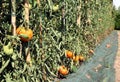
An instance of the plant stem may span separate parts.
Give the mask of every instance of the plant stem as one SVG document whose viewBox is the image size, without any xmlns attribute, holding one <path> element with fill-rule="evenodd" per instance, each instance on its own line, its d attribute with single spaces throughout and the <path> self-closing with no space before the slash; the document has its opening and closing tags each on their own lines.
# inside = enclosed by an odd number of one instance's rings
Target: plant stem
<svg viewBox="0 0 120 82">
<path fill-rule="evenodd" d="M 7 67 L 10 61 L 10 59 L 8 59 L 4 65 L 0 68 L 0 74 L 1 74 L 3 70 Z"/>
</svg>

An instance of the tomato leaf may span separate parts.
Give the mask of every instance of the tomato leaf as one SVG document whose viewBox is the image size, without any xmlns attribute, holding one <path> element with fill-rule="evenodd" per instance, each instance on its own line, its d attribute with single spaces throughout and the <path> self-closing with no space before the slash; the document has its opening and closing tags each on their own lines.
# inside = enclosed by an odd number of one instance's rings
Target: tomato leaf
<svg viewBox="0 0 120 82">
<path fill-rule="evenodd" d="M 73 66 L 72 69 L 73 72 L 76 72 L 77 71 L 77 67 L 75 66 Z"/>
</svg>

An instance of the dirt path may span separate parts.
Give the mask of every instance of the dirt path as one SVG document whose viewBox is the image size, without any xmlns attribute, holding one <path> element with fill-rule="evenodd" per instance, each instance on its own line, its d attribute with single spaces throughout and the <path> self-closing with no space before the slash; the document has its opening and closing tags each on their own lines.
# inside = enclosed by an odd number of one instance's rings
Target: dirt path
<svg viewBox="0 0 120 82">
<path fill-rule="evenodd" d="M 115 82 L 120 82 L 120 31 L 118 31 L 118 49 L 116 57 L 114 64 L 115 72 Z"/>
</svg>

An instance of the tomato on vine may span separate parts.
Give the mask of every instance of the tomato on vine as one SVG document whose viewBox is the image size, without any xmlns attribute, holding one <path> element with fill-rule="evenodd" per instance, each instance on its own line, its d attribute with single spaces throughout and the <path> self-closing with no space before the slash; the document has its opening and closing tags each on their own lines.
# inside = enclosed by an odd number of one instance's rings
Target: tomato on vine
<svg viewBox="0 0 120 82">
<path fill-rule="evenodd" d="M 74 55 L 72 51 L 66 50 L 65 51 L 65 56 L 68 58 L 73 58 Z"/>
<path fill-rule="evenodd" d="M 29 28 L 22 27 L 18 27 L 16 30 L 17 35 L 20 37 L 21 41 L 26 42 L 27 42 L 32 39 L 33 35 L 33 31 Z"/>
<path fill-rule="evenodd" d="M 73 61 L 78 62 L 79 60 L 79 55 L 75 55 L 77 56 L 73 56 Z"/>
<path fill-rule="evenodd" d="M 66 67 L 63 65 L 58 68 L 58 73 L 62 75 L 67 75 L 69 71 L 68 71 L 67 67 Z"/>
<path fill-rule="evenodd" d="M 80 62 L 81 61 L 85 61 L 85 57 L 81 55 L 79 57 Z"/>
<path fill-rule="evenodd" d="M 52 8 L 54 12 L 58 11 L 59 9 L 59 5 L 53 5 L 53 8 Z"/>
<path fill-rule="evenodd" d="M 13 54 L 13 46 L 12 48 L 10 41 L 8 44 L 3 46 L 3 51 L 6 55 L 10 55 Z"/>
</svg>

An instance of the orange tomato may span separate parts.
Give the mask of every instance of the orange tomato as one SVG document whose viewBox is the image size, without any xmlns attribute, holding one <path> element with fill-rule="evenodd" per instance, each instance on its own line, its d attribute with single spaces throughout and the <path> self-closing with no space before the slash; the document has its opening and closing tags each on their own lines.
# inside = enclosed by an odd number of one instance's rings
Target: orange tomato
<svg viewBox="0 0 120 82">
<path fill-rule="evenodd" d="M 73 52 L 68 50 L 66 50 L 65 53 L 66 57 L 69 58 L 73 58 Z"/>
<path fill-rule="evenodd" d="M 73 61 L 77 62 L 78 60 L 79 62 L 79 55 L 75 55 L 77 56 L 73 56 Z"/>
<path fill-rule="evenodd" d="M 58 69 L 58 72 L 62 75 L 67 75 L 69 71 L 68 70 L 63 64 L 62 67 L 61 65 Z"/>
<path fill-rule="evenodd" d="M 81 61 L 85 61 L 85 57 L 81 55 L 79 57 L 80 62 Z"/>
<path fill-rule="evenodd" d="M 33 31 L 30 29 L 29 28 L 27 29 L 24 27 L 18 27 L 16 30 L 16 34 L 20 37 L 21 41 L 26 42 L 27 42 L 32 39 L 33 35 Z"/>
</svg>

